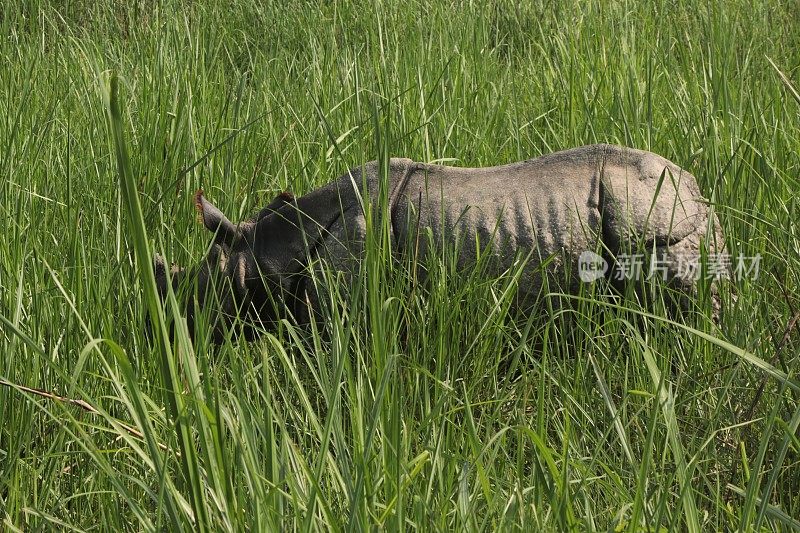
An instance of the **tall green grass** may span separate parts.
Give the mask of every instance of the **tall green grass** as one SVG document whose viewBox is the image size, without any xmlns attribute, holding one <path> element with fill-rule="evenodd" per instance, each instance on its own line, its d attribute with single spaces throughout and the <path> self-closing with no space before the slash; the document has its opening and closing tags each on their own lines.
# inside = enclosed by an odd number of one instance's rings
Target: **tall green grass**
<svg viewBox="0 0 800 533">
<path fill-rule="evenodd" d="M 800 23 L 794 5 L 775 2 L 488 2 L 262 2 L 231 0 L 223 3 L 153 2 L 9 2 L 0 7 L 0 316 L 0 518 L 3 529 L 171 529 L 441 529 L 790 530 L 800 527 L 800 406 L 798 402 L 800 237 L 798 226 Z M 701 311 L 674 325 L 657 305 L 643 314 L 632 298 L 617 303 L 590 285 L 565 310 L 543 301 L 531 317 L 509 315 L 516 271 L 488 277 L 483 269 L 458 273 L 451 250 L 427 260 L 428 280 L 421 285 L 408 265 L 391 261 L 377 220 L 360 274 L 346 291 L 340 273 L 322 269 L 318 282 L 327 286 L 324 331 L 284 323 L 257 342 L 211 346 L 203 334 L 191 341 L 174 300 L 159 305 L 149 264 L 154 250 L 183 265 L 198 261 L 210 237 L 196 222 L 190 195 L 198 186 L 233 219 L 247 216 L 283 189 L 303 193 L 368 160 L 397 156 L 471 166 L 500 164 L 591 142 L 614 142 L 657 152 L 691 170 L 718 213 L 732 254 L 762 255 L 760 276 L 723 288 L 724 314 L 718 328 Z M 20 385 L 84 401 L 90 410 L 37 396 Z M 151 336 L 143 331 L 147 313 L 155 323 Z"/>
</svg>

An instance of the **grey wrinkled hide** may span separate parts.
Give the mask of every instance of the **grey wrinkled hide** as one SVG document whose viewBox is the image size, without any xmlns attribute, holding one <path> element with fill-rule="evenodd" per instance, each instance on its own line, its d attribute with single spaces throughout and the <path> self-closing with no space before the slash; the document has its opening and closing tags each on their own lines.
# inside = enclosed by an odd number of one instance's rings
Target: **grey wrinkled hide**
<svg viewBox="0 0 800 533">
<path fill-rule="evenodd" d="M 377 162 L 371 162 L 298 199 L 282 194 L 253 219 L 234 225 L 198 191 L 195 201 L 206 227 L 216 234 L 208 256 L 189 276 L 197 279 L 197 301 L 203 307 L 209 290 L 219 293 L 222 312 L 228 318 L 245 310 L 252 320 L 266 322 L 276 319 L 274 301 L 300 321 L 311 320 L 322 298 L 309 281 L 309 264 L 324 263 L 353 275 L 357 270 L 366 237 L 363 201 L 378 207 L 380 193 L 386 194 L 394 248 L 413 252 L 424 260 L 430 236 L 435 243 L 458 243 L 458 263 L 466 268 L 476 260 L 476 249 L 493 255 L 491 264 L 499 275 L 521 258 L 527 259 L 518 286 L 518 302 L 535 302 L 542 289 L 542 261 L 547 260 L 548 279 L 563 280 L 565 268 L 571 275 L 563 289 L 574 291 L 579 283 L 577 263 L 580 252 L 595 251 L 610 259 L 622 253 L 650 250 L 666 264 L 669 283 L 685 295 L 683 305 L 697 293 L 691 273 L 678 271 L 679 257 L 698 258 L 705 247 L 709 253 L 722 252 L 723 244 L 718 222 L 701 195 L 694 177 L 668 160 L 649 152 L 609 145 L 593 145 L 558 152 L 528 161 L 487 168 L 462 168 L 416 163 L 408 159 L 390 159 L 386 183 Z M 156 275 L 163 294 L 168 283 L 165 265 L 156 263 Z M 228 288 L 208 280 L 218 274 Z M 179 268 L 172 275 L 173 287 L 182 272 Z"/>
<path fill-rule="evenodd" d="M 493 252 L 498 273 L 510 268 L 516 259 L 531 252 L 518 286 L 519 300 L 528 301 L 540 293 L 542 282 L 540 263 L 550 257 L 547 269 L 557 279 L 566 262 L 571 262 L 572 281 L 567 289 L 577 288 L 577 261 L 581 251 L 596 251 L 610 258 L 616 254 L 637 251 L 636 244 L 649 251 L 654 250 L 667 266 L 670 285 L 692 296 L 696 285 L 687 272 L 678 272 L 678 257 L 699 258 L 703 240 L 711 253 L 722 250 L 723 243 L 719 225 L 702 196 L 694 177 L 673 163 L 653 153 L 623 147 L 600 144 L 566 150 L 522 162 L 487 168 L 460 168 L 416 163 L 408 159 L 390 159 L 388 188 L 393 238 L 398 249 L 410 243 L 424 256 L 429 239 L 415 236 L 429 228 L 436 242 L 459 240 L 459 264 L 470 265 L 476 258 L 476 248 Z M 354 183 L 362 196 L 376 202 L 381 172 L 374 161 L 328 185 L 328 192 L 341 196 L 344 213 L 329 225 L 328 233 L 317 253 L 339 269 L 349 270 L 353 257 L 359 257 L 365 233 L 364 216 L 353 192 Z M 368 193 L 362 190 L 365 177 Z"/>
</svg>

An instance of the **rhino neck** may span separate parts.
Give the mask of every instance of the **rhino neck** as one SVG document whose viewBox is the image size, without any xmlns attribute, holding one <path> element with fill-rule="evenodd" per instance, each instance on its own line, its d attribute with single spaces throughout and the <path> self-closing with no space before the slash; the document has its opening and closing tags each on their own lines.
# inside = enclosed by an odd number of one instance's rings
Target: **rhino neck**
<svg viewBox="0 0 800 533">
<path fill-rule="evenodd" d="M 387 195 L 389 211 L 393 211 L 402 192 L 419 165 L 411 160 L 403 158 L 391 158 L 388 162 L 388 174 L 383 173 L 379 162 L 372 161 L 349 171 L 337 180 L 283 205 L 271 215 L 264 217 L 256 226 L 256 231 L 267 238 L 255 237 L 256 251 L 266 261 L 270 261 L 282 272 L 294 272 L 298 268 L 291 266 L 299 261 L 304 266 L 310 253 L 314 251 L 321 240 L 328 236 L 331 225 L 346 212 L 355 212 L 363 208 L 366 201 L 376 205 L 382 191 Z"/>
<path fill-rule="evenodd" d="M 315 255 L 318 246 L 328 233 L 329 228 L 341 215 L 343 209 L 351 203 L 352 191 L 341 190 L 337 183 L 332 183 L 285 204 L 273 213 L 262 218 L 255 226 L 251 242 L 258 267 L 286 290 L 295 282 L 291 278 L 302 272 Z"/>
<path fill-rule="evenodd" d="M 389 211 L 393 212 L 397 199 L 417 167 L 410 159 L 391 158 L 389 162 L 388 177 L 383 173 L 378 162 L 373 161 L 349 171 L 338 179 L 303 196 L 286 203 L 270 214 L 264 215 L 254 225 L 249 238 L 260 275 L 267 278 L 268 283 L 251 287 L 254 292 L 267 290 L 274 297 L 279 295 L 288 310 L 293 312 L 305 306 L 306 271 L 309 263 L 317 257 L 320 246 L 330 235 L 331 227 L 346 213 L 360 213 L 366 202 L 376 203 L 381 191 L 385 191 L 389 202 Z"/>
</svg>

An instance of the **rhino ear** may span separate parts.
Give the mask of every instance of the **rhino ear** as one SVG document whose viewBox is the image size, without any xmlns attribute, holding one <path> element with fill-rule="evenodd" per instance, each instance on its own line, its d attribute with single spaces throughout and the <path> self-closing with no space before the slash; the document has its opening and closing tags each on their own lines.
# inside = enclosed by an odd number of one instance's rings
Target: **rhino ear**
<svg viewBox="0 0 800 533">
<path fill-rule="evenodd" d="M 162 302 L 166 299 L 169 285 L 174 291 L 178 291 L 178 285 L 184 273 L 184 269 L 173 264 L 168 271 L 164 258 L 158 254 L 154 254 L 153 262 L 153 266 L 158 292 Z"/>
<path fill-rule="evenodd" d="M 195 194 L 194 200 L 196 208 L 206 228 L 212 232 L 216 233 L 215 241 L 219 244 L 231 245 L 237 234 L 237 227 L 217 208 L 205 198 L 203 190 L 199 189 Z"/>
<path fill-rule="evenodd" d="M 153 268 L 159 295 L 163 302 L 167 293 L 167 283 L 168 285 L 166 268 L 164 259 L 159 254 L 155 254 L 153 260 Z"/>
<path fill-rule="evenodd" d="M 293 194 L 287 191 L 284 191 L 276 196 L 273 201 L 261 210 L 256 217 L 255 222 L 257 222 L 277 211 L 286 204 L 292 202 L 295 198 Z"/>
</svg>

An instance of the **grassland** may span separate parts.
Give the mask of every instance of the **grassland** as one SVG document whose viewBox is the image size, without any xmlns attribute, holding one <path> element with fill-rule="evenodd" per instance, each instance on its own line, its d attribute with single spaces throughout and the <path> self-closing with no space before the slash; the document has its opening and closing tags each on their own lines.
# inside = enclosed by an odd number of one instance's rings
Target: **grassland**
<svg viewBox="0 0 800 533">
<path fill-rule="evenodd" d="M 386 529 L 665 530 L 789 530 L 800 527 L 800 327 L 795 327 L 800 307 L 800 181 L 800 5 L 796 2 L 578 1 L 554 2 L 254 2 L 107 2 L 30 0 L 0 6 L 0 392 L 0 523 L 5 530 Z M 360 281 L 345 293 L 331 271 L 332 299 L 325 332 L 285 324 L 256 343 L 191 344 L 179 326 L 175 343 L 143 333 L 147 310 L 173 321 L 156 302 L 147 268 L 154 249 L 183 265 L 199 259 L 209 238 L 196 222 L 190 195 L 199 186 L 232 218 L 248 216 L 280 190 L 305 192 L 366 161 L 391 155 L 470 166 L 501 164 L 592 142 L 612 142 L 655 151 L 691 170 L 716 208 L 733 255 L 762 256 L 759 275 L 722 288 L 725 311 L 718 327 L 707 318 L 707 302 L 679 324 L 668 323 L 659 307 L 645 317 L 631 298 L 614 307 L 610 296 L 589 287 L 570 311 L 554 311 L 543 301 L 538 315 L 517 320 L 505 314 L 512 275 L 487 280 L 478 272 L 456 273 L 446 254 L 431 263 L 429 285 L 420 291 L 378 242 L 369 249 Z M 19 387 L 46 390 L 92 407 L 44 398 Z M 119 102 L 110 100 L 112 79 L 118 79 Z"/>
</svg>

